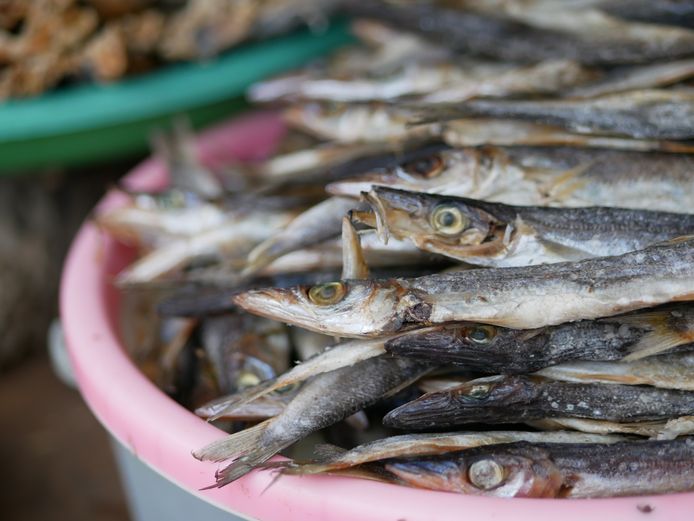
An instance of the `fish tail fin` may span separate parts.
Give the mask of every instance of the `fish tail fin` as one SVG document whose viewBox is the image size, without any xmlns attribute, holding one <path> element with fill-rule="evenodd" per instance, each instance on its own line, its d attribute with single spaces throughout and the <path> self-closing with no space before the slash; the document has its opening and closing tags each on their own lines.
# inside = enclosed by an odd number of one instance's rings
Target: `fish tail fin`
<svg viewBox="0 0 694 521">
<path fill-rule="evenodd" d="M 270 419 L 259 424 L 216 441 L 194 452 L 193 456 L 202 461 L 213 461 L 218 462 L 236 458 L 231 464 L 219 470 L 215 474 L 216 483 L 207 488 L 220 488 L 238 479 L 265 462 L 291 443 L 283 439 L 273 438 L 268 439 L 264 435 L 274 419 Z"/>
<path fill-rule="evenodd" d="M 672 328 L 670 321 L 671 315 L 669 310 L 661 310 L 618 318 L 620 323 L 637 327 L 647 327 L 651 330 L 639 339 L 636 343 L 629 347 L 629 353 L 622 360 L 626 362 L 638 360 L 647 357 L 661 354 L 671 349 L 694 341 L 694 331 L 679 331 Z"/>
</svg>

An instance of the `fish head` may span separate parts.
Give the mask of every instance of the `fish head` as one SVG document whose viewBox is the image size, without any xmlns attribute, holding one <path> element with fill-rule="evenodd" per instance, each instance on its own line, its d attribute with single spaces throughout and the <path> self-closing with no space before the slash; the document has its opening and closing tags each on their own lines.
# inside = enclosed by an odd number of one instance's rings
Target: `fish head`
<svg viewBox="0 0 694 521">
<path fill-rule="evenodd" d="M 501 422 L 520 406 L 530 402 L 537 397 L 537 388 L 528 378 L 513 376 L 495 376 L 472 380 L 454 388 L 426 394 L 389 412 L 383 419 L 384 425 L 397 428 L 414 429 L 424 429 L 476 422 Z"/>
<path fill-rule="evenodd" d="M 544 330 L 517 330 L 486 324 L 468 322 L 420 329 L 405 333 L 388 341 L 384 346 L 389 353 L 400 356 L 417 356 L 425 358 L 435 357 L 442 362 L 464 364 L 472 369 L 484 371 L 486 366 L 508 357 L 508 353 L 518 347 L 519 343 L 531 342 L 537 348 L 548 340 Z"/>
<path fill-rule="evenodd" d="M 440 150 L 434 151 L 426 150 L 424 154 L 418 154 L 392 166 L 376 169 L 355 177 L 334 182 L 327 185 L 326 189 L 330 194 L 357 197 L 363 192 L 369 192 L 373 186 L 384 186 L 397 189 L 433 193 L 453 193 L 457 195 L 472 196 L 477 192 L 481 170 L 477 151 L 470 149 Z"/>
<path fill-rule="evenodd" d="M 562 494 L 563 486 L 563 476 L 543 449 L 522 442 L 518 443 L 468 449 L 458 453 L 405 460 L 393 460 L 386 464 L 386 470 L 398 477 L 404 483 L 415 487 L 477 495 L 483 495 L 499 497 L 556 497 Z"/>
<path fill-rule="evenodd" d="M 479 255 L 497 248 L 502 244 L 504 227 L 497 227 L 499 221 L 493 216 L 466 199 L 432 195 L 419 192 L 410 192 L 383 187 L 374 187 L 372 191 L 364 196 L 370 205 L 373 216 L 372 221 L 384 238 L 391 234 L 399 239 L 408 238 L 420 249 L 457 258 L 464 258 L 471 255 Z M 357 215 L 357 219 L 368 225 L 370 219 L 362 217 L 363 213 Z"/>
<path fill-rule="evenodd" d="M 360 280 L 347 280 L 308 286 L 304 285 L 287 288 L 266 288 L 246 291 L 236 295 L 233 300 L 235 304 L 248 312 L 324 334 L 346 337 L 368 337 L 399 330 L 403 323 L 400 302 L 403 290 L 396 281 Z"/>
</svg>

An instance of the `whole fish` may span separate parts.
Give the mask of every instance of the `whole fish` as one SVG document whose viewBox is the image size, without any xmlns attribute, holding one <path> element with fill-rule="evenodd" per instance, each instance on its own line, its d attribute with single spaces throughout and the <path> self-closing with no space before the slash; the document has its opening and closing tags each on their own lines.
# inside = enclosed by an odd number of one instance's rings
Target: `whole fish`
<svg viewBox="0 0 694 521">
<path fill-rule="evenodd" d="M 440 454 L 483 446 L 523 441 L 528 442 L 559 443 L 612 443 L 625 439 L 619 435 L 596 435 L 567 431 L 534 432 L 516 431 L 492 431 L 488 432 L 424 433 L 393 436 L 366 443 L 337 454 L 321 455 L 308 463 L 291 462 L 284 467 L 283 474 L 311 474 L 335 471 L 386 459 Z"/>
<path fill-rule="evenodd" d="M 690 438 L 668 441 L 628 441 L 609 444 L 537 443 L 522 442 L 474 448 L 445 455 L 387 461 L 385 468 L 402 482 L 415 487 L 469 494 L 502 497 L 555 497 L 578 498 L 656 494 L 688 491 L 694 489 L 694 468 L 690 463 L 694 453 L 694 444 Z"/>
<path fill-rule="evenodd" d="M 462 104 L 441 106 L 434 109 L 429 108 L 419 122 L 430 123 L 448 119 L 456 119 L 468 117 L 523 119 L 543 124 L 556 125 L 576 133 L 617 135 L 639 139 L 662 139 L 685 140 L 694 138 L 694 127 L 691 123 L 694 113 L 694 94 L 686 91 L 652 89 L 632 91 L 626 93 L 610 94 L 588 99 L 537 100 L 471 100 Z"/>
<path fill-rule="evenodd" d="M 479 322 L 521 329 L 535 328 L 583 319 L 592 319 L 644 308 L 671 301 L 694 300 L 694 238 L 684 238 L 622 255 L 572 262 L 514 268 L 471 270 L 447 274 L 437 274 L 411 279 L 377 279 L 365 281 L 342 281 L 311 287 L 267 288 L 243 292 L 232 298 L 235 304 L 250 312 L 323 333 L 347 337 L 380 336 L 414 327 L 456 321 Z"/>
<path fill-rule="evenodd" d="M 439 135 L 448 144 L 454 147 L 487 145 L 508 146 L 558 146 L 587 147 L 641 151 L 658 151 L 674 153 L 694 153 L 694 145 L 688 142 L 646 139 L 637 139 L 614 136 L 585 134 L 568 131 L 559 127 L 533 122 L 510 119 L 463 118 L 445 122 L 440 122 L 433 126 L 428 126 L 430 132 Z"/>
<path fill-rule="evenodd" d="M 582 362 L 566 363 L 552 367 L 545 368 L 535 373 L 541 376 L 555 380 L 570 382 L 599 383 L 614 383 L 632 385 L 649 385 L 657 387 L 694 391 L 694 354 L 689 352 L 666 355 L 628 362 Z M 694 341 L 693 331 L 688 331 L 690 342 Z"/>
<path fill-rule="evenodd" d="M 438 125 L 427 125 L 409 126 L 412 116 L 411 112 L 391 105 L 373 104 L 332 104 L 313 102 L 292 106 L 284 112 L 284 119 L 292 128 L 296 128 L 322 139 L 332 140 L 342 143 L 376 143 L 387 142 L 394 143 L 415 140 L 426 140 L 438 135 Z"/>
<path fill-rule="evenodd" d="M 384 425 L 397 428 L 418 430 L 453 426 L 476 422 L 491 423 L 510 423 L 549 418 L 582 418 L 624 422 L 632 422 L 665 420 L 694 413 L 694 392 L 615 384 L 583 384 L 549 381 L 526 376 L 500 376 L 482 378 L 470 381 L 456 388 L 427 394 L 388 413 L 383 419 Z"/>
<path fill-rule="evenodd" d="M 348 2 L 348 8 L 357 15 L 380 20 L 417 33 L 435 42 L 444 44 L 455 50 L 513 62 L 536 62 L 543 59 L 566 58 L 589 64 L 641 63 L 686 56 L 694 54 L 694 32 L 681 28 L 626 22 L 593 10 L 580 11 L 568 10 L 524 9 L 523 3 L 511 14 L 497 9 L 491 14 L 455 9 L 446 9 L 428 2 L 398 3 L 368 0 Z M 503 18 L 502 14 L 517 15 L 521 20 Z"/>
<path fill-rule="evenodd" d="M 628 253 L 658 242 L 694 233 L 694 214 L 683 214 L 603 207 L 573 208 L 556 208 L 525 206 L 512 206 L 463 198 L 404 191 L 383 187 L 376 187 L 364 197 L 373 211 L 369 213 L 352 212 L 358 221 L 379 229 L 386 240 L 391 234 L 399 239 L 408 239 L 421 249 L 476 265 L 498 267 L 524 266 Z"/>
<path fill-rule="evenodd" d="M 291 211 L 265 211 L 261 209 L 251 214 L 227 219 L 222 224 L 208 229 L 198 234 L 181 237 L 166 243 L 146 254 L 119 274 L 118 283 L 122 285 L 131 285 L 154 280 L 200 259 L 243 258 L 259 243 L 267 238 L 276 229 L 287 224 L 294 218 L 296 213 Z"/>
<path fill-rule="evenodd" d="M 524 330 L 510 329 L 481 324 L 467 323 L 420 329 L 405 333 L 385 343 L 386 351 L 394 355 L 412 357 L 442 364 L 449 363 L 463 366 L 468 370 L 494 374 L 521 374 L 535 371 L 566 362 L 579 360 L 610 361 L 647 356 L 694 342 L 694 308 L 690 306 L 678 306 L 654 311 L 637 312 L 627 315 L 591 321 L 578 321 L 538 329 Z M 552 378 L 554 374 L 574 374 L 577 379 L 587 372 L 591 381 L 605 373 L 601 368 L 613 368 L 616 381 L 627 380 L 641 363 L 604 364 L 587 362 L 562 365 L 553 369 L 540 371 L 540 375 Z M 656 360 L 643 361 L 644 367 Z M 652 383 L 638 380 L 634 383 Z"/>
<path fill-rule="evenodd" d="M 394 165 L 371 170 L 359 176 L 335 181 L 327 185 L 326 190 L 334 195 L 358 197 L 361 192 L 368 192 L 375 186 L 384 186 L 397 189 L 466 197 L 509 204 L 571 207 L 582 206 L 603 206 L 633 208 L 687 213 L 694 204 L 694 156 L 680 154 L 629 152 L 605 149 L 589 149 L 565 147 L 486 147 L 434 150 L 430 153 L 408 158 Z"/>
<path fill-rule="evenodd" d="M 564 89 L 585 83 L 597 75 L 568 60 L 551 60 L 527 67 L 469 60 L 444 63 L 409 63 L 396 72 L 386 77 L 368 78 L 363 77 L 345 78 L 341 77 L 297 78 L 289 85 L 287 77 L 254 86 L 251 95 L 257 101 L 269 101 L 287 97 L 305 100 L 345 102 L 391 101 L 407 96 L 423 96 L 418 99 L 419 104 L 458 102 L 477 97 L 502 97 L 517 94 L 549 94 L 558 92 Z"/>
<path fill-rule="evenodd" d="M 638 89 L 647 89 L 674 84 L 685 80 L 694 75 L 694 60 L 687 59 L 670 62 L 658 63 L 628 67 L 618 67 L 610 71 L 596 81 L 571 88 L 564 94 L 568 97 L 582 97 L 587 98 Z"/>
<path fill-rule="evenodd" d="M 216 487 L 221 487 L 244 475 L 283 449 L 313 432 L 336 423 L 387 395 L 392 394 L 414 381 L 429 369 L 428 365 L 405 359 L 389 357 L 376 357 L 355 365 L 320 375 L 305 384 L 294 398 L 278 416 L 245 430 L 222 439 L 194 452 L 194 456 L 200 460 L 223 461 L 234 458 L 234 462 L 216 473 Z"/>
</svg>

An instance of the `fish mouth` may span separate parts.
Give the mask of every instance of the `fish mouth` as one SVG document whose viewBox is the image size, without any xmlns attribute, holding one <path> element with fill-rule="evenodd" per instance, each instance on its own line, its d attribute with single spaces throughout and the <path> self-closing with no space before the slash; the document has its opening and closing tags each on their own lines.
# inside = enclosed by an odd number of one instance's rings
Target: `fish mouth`
<svg viewBox="0 0 694 521">
<path fill-rule="evenodd" d="M 394 409 L 385 415 L 382 421 L 384 426 L 401 429 L 422 429 L 435 428 L 441 426 L 440 418 L 445 415 L 454 405 L 448 393 L 433 393 L 419 398 Z"/>
<path fill-rule="evenodd" d="M 394 461 L 387 463 L 385 467 L 387 471 L 394 475 L 403 483 L 418 488 L 422 488 L 434 490 L 460 492 L 466 489 L 461 481 L 464 475 L 455 463 L 443 461 L 439 462 L 425 460 L 423 461 Z"/>
<path fill-rule="evenodd" d="M 238 294 L 232 297 L 233 303 L 247 312 L 275 320 L 281 320 L 291 323 L 295 323 L 304 313 L 294 292 L 290 289 L 274 288 L 264 288 L 260 289 L 250 290 Z"/>
</svg>

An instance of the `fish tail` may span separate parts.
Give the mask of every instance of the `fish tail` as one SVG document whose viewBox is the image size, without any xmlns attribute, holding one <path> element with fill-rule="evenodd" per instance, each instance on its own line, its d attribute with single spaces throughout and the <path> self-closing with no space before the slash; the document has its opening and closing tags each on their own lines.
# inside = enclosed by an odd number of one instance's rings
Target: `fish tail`
<svg viewBox="0 0 694 521">
<path fill-rule="evenodd" d="M 219 462 L 231 459 L 235 456 L 243 454 L 252 451 L 259 442 L 261 437 L 273 419 L 269 419 L 254 426 L 243 430 L 211 443 L 202 448 L 197 450 L 192 453 L 195 458 L 201 461 L 210 461 Z"/>
<path fill-rule="evenodd" d="M 629 354 L 621 360 L 628 362 L 663 353 L 678 346 L 694 342 L 694 331 L 680 331 L 673 329 L 670 323 L 670 310 L 662 310 L 618 318 L 619 322 L 637 327 L 647 327 L 651 330 L 639 339 L 636 343 L 629 347 Z"/>
<path fill-rule="evenodd" d="M 216 483 L 208 488 L 219 488 L 228 484 L 241 477 L 265 462 L 292 442 L 281 439 L 266 439 L 265 433 L 275 419 L 269 419 L 255 426 L 233 434 L 223 439 L 214 442 L 192 453 L 194 457 L 202 461 L 213 461 L 218 462 L 236 458 L 231 464 L 219 470 L 215 474 Z"/>
</svg>

